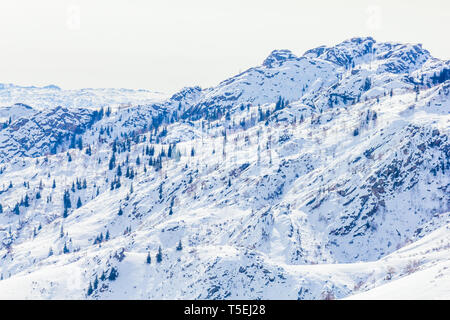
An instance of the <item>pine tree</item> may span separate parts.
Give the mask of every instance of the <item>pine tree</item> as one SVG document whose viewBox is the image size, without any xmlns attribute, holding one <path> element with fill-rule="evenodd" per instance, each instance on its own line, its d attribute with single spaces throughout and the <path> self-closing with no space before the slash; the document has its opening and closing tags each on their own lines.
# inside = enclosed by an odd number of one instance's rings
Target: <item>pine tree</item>
<svg viewBox="0 0 450 320">
<path fill-rule="evenodd" d="M 156 259 L 157 263 L 161 263 L 162 261 L 162 252 L 161 247 L 159 247 L 158 252 L 156 256 Z"/>
<path fill-rule="evenodd" d="M 53 251 L 52 247 L 50 247 L 48 257 L 49 257 L 53 255 Z"/>
<path fill-rule="evenodd" d="M 66 243 L 64 243 L 63 253 L 66 254 L 70 252 L 68 248 Z"/>
<path fill-rule="evenodd" d="M 151 264 L 151 256 L 149 251 L 146 259 L 146 263 L 148 264 Z"/>
<path fill-rule="evenodd" d="M 90 281 L 89 286 L 87 291 L 87 295 L 90 296 L 93 292 L 93 290 L 91 282 Z"/>
<path fill-rule="evenodd" d="M 365 81 L 363 88 L 364 91 L 368 91 L 371 87 L 371 83 L 370 78 L 366 78 Z"/>
<path fill-rule="evenodd" d="M 95 291 L 98 287 L 98 282 L 99 282 L 96 274 L 94 281 L 93 288 Z"/>
<path fill-rule="evenodd" d="M 20 214 L 20 210 L 19 205 L 17 202 L 13 210 L 14 215 L 15 214 L 18 215 Z"/>
<path fill-rule="evenodd" d="M 78 197 L 77 204 L 77 208 L 79 208 L 83 205 L 82 204 L 80 197 Z"/>
<path fill-rule="evenodd" d="M 116 280 L 118 276 L 118 272 L 116 268 L 114 266 L 111 270 L 109 277 L 108 275 L 108 280 L 112 281 Z"/>
<path fill-rule="evenodd" d="M 80 136 L 77 142 L 77 146 L 79 150 L 82 150 L 83 146 L 82 139 Z"/>
<path fill-rule="evenodd" d="M 86 149 L 86 154 L 89 156 L 91 156 L 92 152 L 91 147 L 89 144 L 88 147 Z"/>
<path fill-rule="evenodd" d="M 119 208 L 118 215 L 121 216 L 122 216 L 123 212 L 122 208 L 120 206 Z"/>
<path fill-rule="evenodd" d="M 180 240 L 177 247 L 176 248 L 177 251 L 181 251 L 182 249 L 182 245 L 181 240 Z"/>
<path fill-rule="evenodd" d="M 55 189 L 56 188 L 56 184 L 54 179 L 53 181 L 52 188 Z"/>
<path fill-rule="evenodd" d="M 74 135 L 76 134 L 72 135 L 71 140 L 69 147 L 70 149 L 74 149 L 76 145 L 76 135 Z"/>
<path fill-rule="evenodd" d="M 109 162 L 109 170 L 112 170 L 115 166 L 115 160 L 116 162 L 115 155 L 115 154 L 114 151 Z"/>
<path fill-rule="evenodd" d="M 70 208 L 71 208 L 71 204 L 69 191 L 65 189 L 63 199 L 64 207 L 65 209 Z"/>
<path fill-rule="evenodd" d="M 24 200 L 24 205 L 25 207 L 29 207 L 29 198 L 27 194 L 26 193 Z"/>
</svg>

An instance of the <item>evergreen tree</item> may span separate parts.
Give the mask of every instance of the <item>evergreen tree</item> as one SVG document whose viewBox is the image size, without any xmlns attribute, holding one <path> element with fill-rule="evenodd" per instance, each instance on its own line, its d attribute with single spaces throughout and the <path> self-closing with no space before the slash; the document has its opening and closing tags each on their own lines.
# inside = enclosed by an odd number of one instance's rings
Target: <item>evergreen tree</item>
<svg viewBox="0 0 450 320">
<path fill-rule="evenodd" d="M 95 291 L 98 287 L 98 279 L 96 274 L 94 281 L 93 288 Z"/>
<path fill-rule="evenodd" d="M 77 208 L 79 208 L 83 205 L 82 204 L 80 197 L 78 197 L 77 204 Z"/>
<path fill-rule="evenodd" d="M 371 87 L 371 83 L 370 78 L 366 78 L 365 81 L 363 88 L 364 91 L 368 91 Z"/>
<path fill-rule="evenodd" d="M 79 150 L 82 150 L 83 146 L 82 139 L 80 136 L 77 142 L 77 146 Z"/>
<path fill-rule="evenodd" d="M 63 253 L 66 254 L 70 252 L 67 246 L 67 245 L 66 241 L 64 244 Z"/>
<path fill-rule="evenodd" d="M 120 206 L 119 208 L 118 215 L 121 216 L 122 216 L 123 212 L 122 208 Z"/>
<path fill-rule="evenodd" d="M 163 262 L 162 261 L 162 251 L 160 245 L 158 251 L 158 252 L 156 256 L 156 259 L 157 263 Z"/>
<path fill-rule="evenodd" d="M 64 207 L 65 209 L 70 208 L 71 208 L 71 204 L 69 191 L 65 189 L 63 199 Z"/>
<path fill-rule="evenodd" d="M 89 286 L 87 291 L 87 295 L 90 296 L 93 292 L 93 290 L 91 282 L 90 281 Z"/>
<path fill-rule="evenodd" d="M 177 251 L 181 251 L 182 249 L 182 245 L 181 240 L 180 240 L 177 247 L 176 248 Z"/>
<path fill-rule="evenodd" d="M 92 152 L 91 147 L 89 144 L 88 147 L 86 149 L 86 154 L 89 156 L 91 156 Z"/>
<path fill-rule="evenodd" d="M 20 210 L 19 205 L 17 202 L 13 209 L 13 213 L 17 215 L 21 214 L 20 213 Z"/>
<path fill-rule="evenodd" d="M 55 189 L 56 188 L 56 184 L 54 179 L 53 181 L 52 188 Z"/>
<path fill-rule="evenodd" d="M 118 272 L 116 268 L 114 266 L 111 270 L 109 277 L 108 275 L 108 280 L 112 281 L 116 280 L 118 276 Z"/>
<path fill-rule="evenodd" d="M 151 258 L 150 253 L 149 251 L 146 259 L 146 262 L 147 264 L 151 264 Z"/>
<path fill-rule="evenodd" d="M 112 170 L 115 166 L 115 162 L 116 160 L 115 155 L 115 154 L 114 151 L 109 162 L 109 170 Z"/>
<path fill-rule="evenodd" d="M 69 147 L 70 149 L 74 149 L 76 145 L 76 138 L 75 133 L 73 136 L 72 134 L 71 141 Z"/>
</svg>

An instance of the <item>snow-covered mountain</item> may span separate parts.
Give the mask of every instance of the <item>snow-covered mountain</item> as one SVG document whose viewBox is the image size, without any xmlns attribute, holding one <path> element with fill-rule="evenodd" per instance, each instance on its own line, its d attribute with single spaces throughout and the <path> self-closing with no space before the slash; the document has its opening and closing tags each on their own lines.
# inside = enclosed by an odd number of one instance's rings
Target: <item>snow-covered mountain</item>
<svg viewBox="0 0 450 320">
<path fill-rule="evenodd" d="M 118 108 L 114 89 L 108 89 L 94 101 L 75 100 L 73 91 L 60 93 L 57 99 L 48 94 L 32 96 L 36 88 L 22 88 L 19 95 L 13 85 L 3 87 L 2 96 L 8 96 L 8 108 L 0 109 L 4 124 L 0 134 L 0 298 L 129 299 L 305 299 L 405 297 L 450 298 L 449 239 L 450 217 L 450 62 L 434 58 L 420 45 L 380 43 L 369 37 L 349 39 L 333 47 L 318 47 L 298 56 L 288 50 L 275 50 L 259 65 L 209 88 L 188 87 L 169 97 L 144 102 L 134 100 L 129 106 Z M 411 290 L 415 282 L 420 283 L 427 291 Z M 59 101 L 78 101 L 65 104 Z"/>
<path fill-rule="evenodd" d="M 108 107 L 114 109 L 121 107 L 129 107 L 130 105 L 147 104 L 158 102 L 167 98 L 167 95 L 159 92 L 154 92 L 142 89 L 138 90 L 128 89 L 122 88 L 118 89 L 112 88 L 89 88 L 66 90 L 54 85 L 48 85 L 43 87 L 31 86 L 20 86 L 12 84 L 0 84 L 0 107 L 8 106 L 18 103 L 27 104 L 38 110 L 54 108 L 56 106 L 60 106 L 74 108 L 82 108 L 97 109 L 101 107 Z"/>
</svg>

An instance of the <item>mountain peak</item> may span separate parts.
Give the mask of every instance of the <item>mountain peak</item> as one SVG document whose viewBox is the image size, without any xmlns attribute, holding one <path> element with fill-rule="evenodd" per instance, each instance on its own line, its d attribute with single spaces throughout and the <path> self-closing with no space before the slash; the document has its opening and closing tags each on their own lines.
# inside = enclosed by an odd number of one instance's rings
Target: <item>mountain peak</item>
<svg viewBox="0 0 450 320">
<path fill-rule="evenodd" d="M 353 60 L 365 55 L 370 52 L 374 46 L 376 42 L 372 37 L 355 37 L 344 41 L 334 46 L 330 47 L 322 46 L 306 51 L 304 54 L 305 57 L 318 58 L 329 61 L 342 66 L 346 66 L 350 64 Z"/>
<path fill-rule="evenodd" d="M 293 54 L 290 50 L 284 49 L 280 50 L 273 50 L 265 60 L 264 59 L 263 66 L 269 67 L 271 67 L 276 63 L 280 63 L 285 61 L 288 60 L 295 59 L 298 57 L 297 56 Z"/>
</svg>

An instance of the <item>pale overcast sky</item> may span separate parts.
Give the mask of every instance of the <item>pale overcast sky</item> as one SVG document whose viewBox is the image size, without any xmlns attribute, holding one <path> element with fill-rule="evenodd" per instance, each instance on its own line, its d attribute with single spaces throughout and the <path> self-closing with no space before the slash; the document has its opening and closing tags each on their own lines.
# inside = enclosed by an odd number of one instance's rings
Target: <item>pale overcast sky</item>
<svg viewBox="0 0 450 320">
<path fill-rule="evenodd" d="M 372 36 L 378 41 L 421 43 L 435 56 L 442 59 L 450 59 L 450 0 L 333 1 L 255 0 L 79 0 L 0 0 L 0 83 L 14 83 L 22 85 L 40 85 L 55 84 L 64 88 L 109 87 L 141 88 L 170 93 L 188 85 L 212 86 L 224 79 L 248 68 L 260 64 L 273 49 L 289 49 L 298 55 L 311 48 L 321 45 L 332 45 L 355 36 Z"/>
</svg>

